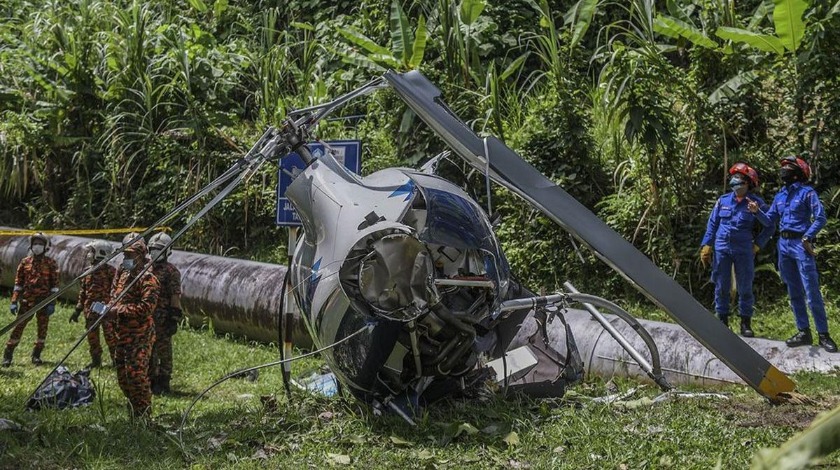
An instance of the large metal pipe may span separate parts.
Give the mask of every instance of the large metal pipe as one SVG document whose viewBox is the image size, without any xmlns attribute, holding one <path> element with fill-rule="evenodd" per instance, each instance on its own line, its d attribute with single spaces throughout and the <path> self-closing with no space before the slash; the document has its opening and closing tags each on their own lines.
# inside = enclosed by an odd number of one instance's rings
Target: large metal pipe
<svg viewBox="0 0 840 470">
<path fill-rule="evenodd" d="M 191 324 L 195 326 L 211 323 L 215 332 L 232 334 L 263 342 L 278 342 L 278 315 L 281 310 L 281 291 L 286 270 L 284 266 L 175 250 L 169 259 L 182 273 L 182 306 Z M 67 284 L 83 271 L 84 265 L 84 245 L 93 239 L 88 238 L 64 236 L 53 236 L 50 254 L 57 262 L 61 273 L 61 284 Z M 0 285 L 9 287 L 13 286 L 16 267 L 20 260 L 28 254 L 29 243 L 28 237 L 0 236 Z M 301 321 L 294 324 L 292 328 L 294 342 L 301 347 L 309 347 L 312 343 Z M 67 291 L 62 297 L 74 303 L 78 295 L 78 287 Z M 117 257 L 112 263 L 116 265 L 121 258 Z M 112 242 L 115 248 L 120 244 Z"/>
<path fill-rule="evenodd" d="M 704 384 L 745 383 L 742 379 L 679 325 L 675 324 L 636 320 L 636 327 L 615 315 L 598 314 L 601 318 L 593 318 L 591 312 L 567 308 L 564 316 L 574 336 L 587 373 L 604 377 L 621 376 L 649 380 L 651 368 L 660 367 L 667 382 L 660 385 L 675 384 Z M 829 354 L 817 347 L 792 349 L 782 342 L 758 338 L 744 338 L 753 349 L 783 372 L 788 373 L 807 370 L 825 372 L 840 366 L 840 355 Z M 575 297 L 581 294 L 571 293 L 504 301 L 500 306 L 501 311 L 545 305 L 561 301 L 571 301 L 588 302 Z M 658 345 L 659 357 L 651 357 L 654 367 L 637 352 L 650 350 L 648 342 L 654 342 Z"/>
<path fill-rule="evenodd" d="M 633 358 L 639 365 L 649 376 L 655 373 L 653 365 L 632 346 L 622 334 L 615 329 L 609 321 L 596 307 L 589 303 L 583 303 L 585 310 L 589 312 L 592 317 L 601 324 L 604 328 Z M 649 336 L 643 338 L 653 359 L 658 359 L 658 347 Z M 576 294 L 580 292 L 567 280 L 563 285 L 566 291 Z M 627 317 L 623 319 L 628 322 L 628 320 L 637 321 L 631 317 Z"/>
<path fill-rule="evenodd" d="M 658 343 L 663 374 L 671 384 L 719 385 L 733 383 L 744 384 L 741 379 L 678 324 L 639 320 L 641 324 Z M 567 309 L 565 316 L 576 341 L 587 372 L 604 377 L 621 376 L 650 381 L 649 377 L 630 356 L 589 313 L 582 310 Z M 785 373 L 805 371 L 828 372 L 840 366 L 840 354 L 831 354 L 818 347 L 789 348 L 781 341 L 758 338 L 743 338 L 755 351 Z M 624 336 L 633 348 L 642 351 L 647 350 L 644 342 L 629 325 L 614 315 L 603 314 L 614 328 Z"/>
<path fill-rule="evenodd" d="M 193 324 L 201 324 L 210 319 L 216 332 L 233 334 L 264 342 L 277 342 L 277 314 L 280 310 L 281 287 L 286 268 L 278 265 L 179 251 L 174 251 L 170 259 L 183 273 L 183 305 Z M 670 383 L 707 385 L 743 382 L 740 378 L 681 327 L 675 324 L 638 320 L 659 345 L 662 370 Z M 567 309 L 564 315 L 571 329 L 588 373 L 604 377 L 627 376 L 649 381 L 649 377 L 636 362 L 587 311 Z M 744 338 L 749 345 L 783 372 L 811 371 L 826 372 L 840 366 L 840 354 L 829 354 L 817 347 L 787 348 L 783 342 L 756 338 Z M 84 245 L 92 239 L 77 237 L 54 236 L 51 253 L 62 271 L 62 282 L 67 283 L 82 271 Z M 28 253 L 27 237 L 0 237 L 0 286 L 12 287 L 16 264 Z M 647 351 L 646 345 L 630 325 L 613 315 L 602 314 L 635 350 Z M 309 347 L 311 341 L 301 322 L 296 322 L 293 339 L 298 346 Z M 78 291 L 68 290 L 67 300 L 74 301 Z"/>
</svg>

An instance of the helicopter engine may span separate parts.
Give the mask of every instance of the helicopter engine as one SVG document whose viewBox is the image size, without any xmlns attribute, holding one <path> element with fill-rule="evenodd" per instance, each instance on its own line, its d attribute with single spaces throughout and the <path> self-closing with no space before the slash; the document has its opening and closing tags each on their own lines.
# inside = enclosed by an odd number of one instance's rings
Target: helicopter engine
<svg viewBox="0 0 840 470">
<path fill-rule="evenodd" d="M 480 373 L 483 358 L 497 342 L 490 315 L 509 289 L 509 268 L 490 223 L 480 206 L 458 187 L 440 177 L 405 169 L 386 169 L 362 179 L 346 170 L 328 154 L 318 159 L 296 178 L 286 193 L 303 222 L 304 234 L 293 256 L 292 284 L 295 297 L 318 346 L 334 343 L 368 324 L 373 328 L 328 351 L 324 356 L 332 371 L 353 394 L 369 403 L 402 396 L 412 404 L 423 404 L 487 376 Z"/>
</svg>

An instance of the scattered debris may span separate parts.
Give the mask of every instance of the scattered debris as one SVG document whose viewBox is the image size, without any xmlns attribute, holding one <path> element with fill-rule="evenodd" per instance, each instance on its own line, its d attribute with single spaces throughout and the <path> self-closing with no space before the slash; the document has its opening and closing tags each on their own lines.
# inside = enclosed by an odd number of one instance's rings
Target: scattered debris
<svg viewBox="0 0 840 470">
<path fill-rule="evenodd" d="M 278 403 L 275 396 L 271 395 L 263 395 L 259 397 L 263 406 L 266 411 L 271 413 L 276 411 L 278 407 Z"/>
<path fill-rule="evenodd" d="M 20 431 L 26 430 L 19 424 L 13 421 L 4 418 L 0 418 L 0 431 L 11 431 L 15 432 Z"/>
<path fill-rule="evenodd" d="M 499 433 L 501 429 L 501 426 L 497 424 L 491 424 L 482 429 L 481 432 L 488 435 L 493 435 Z"/>
<path fill-rule="evenodd" d="M 212 450 L 218 450 L 222 447 L 223 443 L 227 440 L 228 436 L 226 433 L 222 433 L 208 439 L 207 444 L 207 449 Z"/>
<path fill-rule="evenodd" d="M 519 445 L 520 444 L 520 440 L 517 433 L 513 431 L 512 431 L 505 436 L 503 440 L 508 447 L 514 447 Z"/>
<path fill-rule="evenodd" d="M 411 446 L 412 444 L 411 442 L 404 439 L 400 437 L 395 435 L 391 435 L 390 440 L 394 445 L 399 446 Z"/>
<path fill-rule="evenodd" d="M 251 459 L 256 460 L 265 460 L 269 459 L 272 455 L 277 454 L 281 449 L 275 446 L 268 444 L 266 444 L 261 446 L 252 454 Z"/>
<path fill-rule="evenodd" d="M 771 403 L 779 405 L 782 404 L 807 405 L 814 405 L 817 403 L 807 396 L 796 392 L 779 393 Z"/>
<path fill-rule="evenodd" d="M 729 395 L 718 393 L 705 393 L 683 392 L 673 390 L 661 394 L 652 400 L 654 403 L 658 403 L 671 400 L 689 398 L 689 399 L 696 398 L 711 398 L 725 400 L 729 400 Z"/>
<path fill-rule="evenodd" d="M 591 398 L 591 401 L 595 403 L 604 403 L 608 404 L 624 400 L 636 394 L 639 389 L 638 387 L 631 388 L 625 392 L 621 393 L 617 393 L 617 388 L 613 384 L 613 388 L 608 387 L 607 386 L 608 390 L 615 390 L 616 392 L 606 396 Z M 612 382 L 607 383 L 611 384 Z"/>
<path fill-rule="evenodd" d="M 308 377 L 299 382 L 294 380 L 291 382 L 299 388 L 312 392 L 316 392 L 324 396 L 330 397 L 336 395 L 338 392 L 338 382 L 336 376 L 331 372 L 327 372 L 323 373 L 313 373 Z"/>
<path fill-rule="evenodd" d="M 351 458 L 349 455 L 341 454 L 327 453 L 328 460 L 332 463 L 336 465 L 351 465 Z"/>
<path fill-rule="evenodd" d="M 530 469 L 531 465 L 530 464 L 526 462 L 522 462 L 514 459 L 509 459 L 507 463 L 507 464 L 509 468 L 518 469 Z"/>
<path fill-rule="evenodd" d="M 478 434 L 479 430 L 469 423 L 464 422 L 457 426 L 455 429 L 453 437 L 457 437 L 462 434 L 471 435 Z"/>
</svg>

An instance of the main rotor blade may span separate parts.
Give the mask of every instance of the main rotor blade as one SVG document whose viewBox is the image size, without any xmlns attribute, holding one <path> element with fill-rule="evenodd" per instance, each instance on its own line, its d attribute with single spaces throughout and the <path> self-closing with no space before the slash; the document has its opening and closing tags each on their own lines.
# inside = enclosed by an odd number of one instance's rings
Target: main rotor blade
<svg viewBox="0 0 840 470">
<path fill-rule="evenodd" d="M 551 181 L 495 137 L 480 138 L 442 102 L 441 91 L 417 71 L 400 74 L 388 71 L 384 76 L 398 95 L 460 156 L 470 164 L 483 171 L 489 166 L 491 178 L 523 198 L 587 246 L 600 258 L 634 285 L 640 291 L 669 314 L 678 323 L 760 394 L 772 399 L 795 388 L 795 383 L 755 351 L 723 324 L 671 277 L 661 270 L 644 254 L 569 194 Z"/>
</svg>

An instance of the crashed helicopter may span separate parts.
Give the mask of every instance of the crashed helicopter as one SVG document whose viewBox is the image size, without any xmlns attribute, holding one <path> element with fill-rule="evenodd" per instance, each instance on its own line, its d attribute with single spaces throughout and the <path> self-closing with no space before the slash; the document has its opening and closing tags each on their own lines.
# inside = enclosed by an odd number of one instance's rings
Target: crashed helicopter
<svg viewBox="0 0 840 470">
<path fill-rule="evenodd" d="M 573 338 L 556 307 L 575 303 L 596 304 L 627 319 L 627 313 L 604 299 L 572 293 L 537 296 L 515 281 L 485 211 L 460 188 L 433 173 L 428 163 L 422 171 L 391 168 L 361 178 L 349 172 L 328 153 L 314 157 L 301 147 L 307 167 L 290 185 L 286 194 L 301 218 L 304 232 L 291 261 L 291 287 L 297 305 L 317 346 L 334 343 L 360 329 L 364 332 L 324 353 L 325 360 L 340 381 L 355 396 L 377 407 L 387 406 L 402 415 L 442 396 L 469 392 L 469 386 L 491 375 L 506 386 L 537 396 L 560 396 L 566 386 L 581 377 L 582 369 Z M 793 390 L 795 384 L 718 321 L 686 291 L 601 220 L 494 137 L 479 137 L 442 102 L 440 91 L 419 72 L 389 73 L 354 92 L 360 95 L 384 86 L 390 86 L 405 103 L 448 144 L 455 154 L 493 180 L 525 199 L 593 250 L 601 258 L 628 279 L 761 394 L 771 399 Z M 670 388 L 658 365 L 658 351 L 650 340 L 652 363 L 647 372 L 664 391 Z M 326 106 L 293 112 L 291 117 L 304 116 Z"/>
<path fill-rule="evenodd" d="M 248 153 L 214 181 L 149 227 L 161 226 L 214 189 L 223 188 L 176 233 L 163 251 L 264 163 L 297 152 L 307 167 L 294 178 L 286 193 L 303 223 L 303 232 L 294 251 L 285 288 L 293 298 L 280 323 L 287 326 L 298 314 L 304 321 L 316 347 L 344 389 L 376 409 L 390 410 L 410 421 L 417 410 L 438 399 L 459 394 L 470 396 L 491 379 L 506 388 L 541 397 L 562 395 L 566 387 L 582 377 L 583 367 L 570 331 L 563 320 L 563 307 L 576 303 L 599 306 L 632 323 L 632 317 L 610 301 L 574 292 L 538 296 L 515 280 L 485 210 L 456 185 L 434 174 L 433 163 L 418 170 L 391 168 L 361 178 L 345 169 L 329 152 L 315 155 L 308 149 L 318 122 L 352 100 L 386 87 L 391 88 L 461 159 L 532 205 L 580 241 L 660 307 L 760 394 L 772 400 L 796 387 L 793 382 L 718 321 L 684 289 L 590 211 L 494 137 L 479 137 L 445 105 L 439 90 L 418 71 L 402 73 L 389 72 L 326 104 L 290 112 L 281 128 L 269 128 Z M 651 362 L 645 371 L 663 390 L 670 388 L 659 367 L 657 348 L 648 334 Z M 0 331 L 4 334 L 66 290 L 66 285 Z M 75 281 L 117 256 L 119 250 L 78 276 Z M 640 364 L 646 364 L 636 351 L 628 351 Z M 644 329 L 633 326 L 644 337 Z"/>
</svg>

